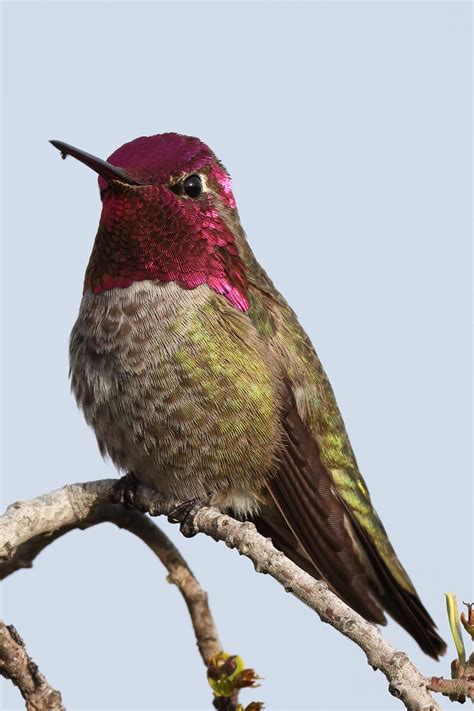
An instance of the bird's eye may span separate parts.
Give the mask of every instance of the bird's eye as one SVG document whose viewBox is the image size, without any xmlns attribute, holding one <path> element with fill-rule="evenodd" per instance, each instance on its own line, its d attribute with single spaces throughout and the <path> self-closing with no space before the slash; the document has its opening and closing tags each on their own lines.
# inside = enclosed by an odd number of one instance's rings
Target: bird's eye
<svg viewBox="0 0 474 711">
<path fill-rule="evenodd" d="M 189 197 L 195 199 L 199 198 L 202 193 L 202 189 L 203 189 L 201 177 L 196 174 L 194 174 L 187 177 L 183 182 L 183 189 L 185 194 Z"/>
</svg>

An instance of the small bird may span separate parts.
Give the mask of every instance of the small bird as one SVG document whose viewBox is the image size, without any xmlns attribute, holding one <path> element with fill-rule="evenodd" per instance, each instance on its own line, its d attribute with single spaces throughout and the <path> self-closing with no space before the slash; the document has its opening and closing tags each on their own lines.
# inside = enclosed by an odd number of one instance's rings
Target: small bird
<svg viewBox="0 0 474 711">
<path fill-rule="evenodd" d="M 446 648 L 389 541 L 361 475 L 330 384 L 310 340 L 296 316 L 253 255 L 240 222 L 229 174 L 213 152 L 200 139 L 171 132 L 132 140 L 115 151 L 106 162 L 63 142 L 50 141 L 64 156 L 71 155 L 98 173 L 102 214 L 86 273 L 80 310 L 70 338 L 70 372 L 73 394 L 96 436 L 101 453 L 109 456 L 119 470 L 129 472 L 173 502 L 207 502 L 242 519 L 252 520 L 260 532 L 313 577 L 323 580 L 349 605 L 372 623 L 386 624 L 384 610 L 400 623 L 428 655 L 437 658 Z"/>
</svg>

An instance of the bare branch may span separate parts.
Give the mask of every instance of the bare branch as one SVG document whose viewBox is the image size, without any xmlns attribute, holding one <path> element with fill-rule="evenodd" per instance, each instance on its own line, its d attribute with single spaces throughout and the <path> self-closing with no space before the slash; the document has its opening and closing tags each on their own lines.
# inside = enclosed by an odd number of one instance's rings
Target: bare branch
<svg viewBox="0 0 474 711">
<path fill-rule="evenodd" d="M 41 534 L 51 534 L 60 529 L 71 525 L 76 526 L 86 519 L 98 505 L 110 502 L 110 491 L 116 480 L 110 479 L 75 485 L 69 485 L 41 496 L 28 502 L 16 502 L 9 506 L 6 512 L 0 519 L 0 560 L 11 558 L 20 545 Z"/>
<path fill-rule="evenodd" d="M 28 654 L 22 639 L 14 627 L 0 622 L 0 674 L 14 683 L 19 689 L 25 701 L 28 711 L 65 711 L 59 691 L 53 689 Z"/>
<path fill-rule="evenodd" d="M 45 528 L 46 518 L 38 509 L 37 502 L 41 507 L 45 501 L 50 513 L 51 497 L 46 495 L 26 504 L 18 503 L 9 508 L 6 516 L 11 524 L 14 518 L 11 513 L 19 512 L 22 520 L 33 520 L 33 531 L 43 530 L 28 540 L 24 540 L 15 548 L 11 548 L 11 557 L 0 561 L 0 581 L 18 569 L 31 567 L 34 559 L 45 547 L 72 530 L 79 529 L 83 530 L 108 521 L 136 535 L 155 553 L 168 571 L 168 581 L 176 585 L 184 598 L 192 621 L 198 647 L 204 663 L 208 667 L 212 658 L 221 652 L 222 648 L 209 606 L 207 596 L 179 551 L 161 529 L 147 516 L 136 509 L 126 509 L 121 504 L 108 503 L 80 506 L 83 515 L 74 523 L 67 523 L 50 532 L 51 522 Z M 70 520 L 70 512 L 63 509 L 58 520 L 65 522 Z M 60 507 L 64 507 L 65 501 L 71 501 L 69 494 L 67 498 L 59 497 Z M 98 486 L 97 502 L 102 501 L 102 486 Z M 78 510 L 75 493 L 72 500 L 73 510 Z M 23 535 L 14 527 L 14 534 L 22 539 Z M 110 485 L 105 488 L 107 502 L 110 492 Z M 0 519 L 0 530 L 3 531 L 2 526 L 3 519 Z M 54 525 L 57 526 L 57 519 L 53 519 Z M 111 484 L 117 483 L 112 479 Z"/>
<path fill-rule="evenodd" d="M 371 666 L 383 672 L 389 682 L 389 690 L 391 694 L 401 699 L 409 711 L 438 711 L 439 707 L 427 690 L 426 681 L 405 653 L 396 651 L 383 638 L 378 628 L 360 616 L 329 590 L 326 584 L 313 578 L 297 566 L 282 553 L 274 548 L 270 539 L 263 538 L 251 522 L 241 523 L 212 509 L 206 508 L 199 511 L 194 520 L 195 528 L 211 536 L 216 540 L 223 540 L 228 547 L 235 548 L 242 554 L 251 559 L 257 572 L 269 574 L 283 586 L 286 591 L 293 594 L 317 613 L 323 622 L 327 622 L 353 641 L 364 651 Z"/>
<path fill-rule="evenodd" d="M 194 529 L 225 543 L 251 559 L 257 572 L 268 573 L 284 587 L 317 613 L 323 621 L 330 624 L 353 641 L 364 651 L 371 666 L 382 671 L 388 680 L 390 693 L 401 699 L 408 711 L 441 711 L 428 690 L 429 681 L 423 677 L 405 653 L 397 651 L 386 642 L 376 626 L 368 622 L 345 604 L 321 582 L 314 579 L 273 547 L 270 539 L 264 539 L 250 522 L 241 523 L 211 508 L 203 507 L 194 518 Z M 61 527 L 81 526 L 100 506 L 110 501 L 112 488 L 117 480 L 104 480 L 68 486 L 28 502 L 14 504 L 0 520 L 0 556 L 9 561 L 19 556 L 22 546 L 34 536 L 55 535 Z M 134 499 L 138 508 L 153 515 L 168 514 L 173 507 L 150 488 L 140 485 L 134 493 Z"/>
</svg>

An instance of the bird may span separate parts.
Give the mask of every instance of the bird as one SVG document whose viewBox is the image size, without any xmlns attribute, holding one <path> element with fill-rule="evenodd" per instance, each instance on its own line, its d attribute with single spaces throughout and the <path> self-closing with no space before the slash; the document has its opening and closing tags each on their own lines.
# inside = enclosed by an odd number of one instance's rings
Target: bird
<svg viewBox="0 0 474 711">
<path fill-rule="evenodd" d="M 201 139 L 172 132 L 136 138 L 118 148 L 105 161 L 61 141 L 50 141 L 63 155 L 75 158 L 97 173 L 102 211 L 85 278 L 79 313 L 70 337 L 70 386 L 88 424 L 94 429 L 101 455 L 108 456 L 120 471 L 129 473 L 173 502 L 205 502 L 240 519 L 253 521 L 260 533 L 271 538 L 274 545 L 314 578 L 324 581 L 347 604 L 371 623 L 386 624 L 387 612 L 416 640 L 423 651 L 436 659 L 447 649 L 391 544 L 362 477 L 331 386 L 313 346 L 295 314 L 253 254 L 240 221 L 229 173 L 214 153 Z"/>
</svg>

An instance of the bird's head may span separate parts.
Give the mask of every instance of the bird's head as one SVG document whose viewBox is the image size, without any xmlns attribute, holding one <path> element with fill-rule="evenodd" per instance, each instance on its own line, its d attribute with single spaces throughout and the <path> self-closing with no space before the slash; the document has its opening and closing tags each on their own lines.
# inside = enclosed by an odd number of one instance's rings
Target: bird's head
<svg viewBox="0 0 474 711">
<path fill-rule="evenodd" d="M 97 172 L 102 204 L 102 213 L 94 246 L 86 273 L 84 289 L 90 289 L 97 294 L 116 288 L 126 288 L 135 282 L 144 280 L 173 281 L 188 289 L 204 284 L 225 297 L 238 309 L 248 309 L 246 268 L 239 254 L 236 238 L 240 225 L 228 173 L 210 149 L 197 138 L 172 133 L 136 138 L 122 146 L 105 161 L 59 141 L 50 141 L 65 156 L 70 155 Z"/>
</svg>

